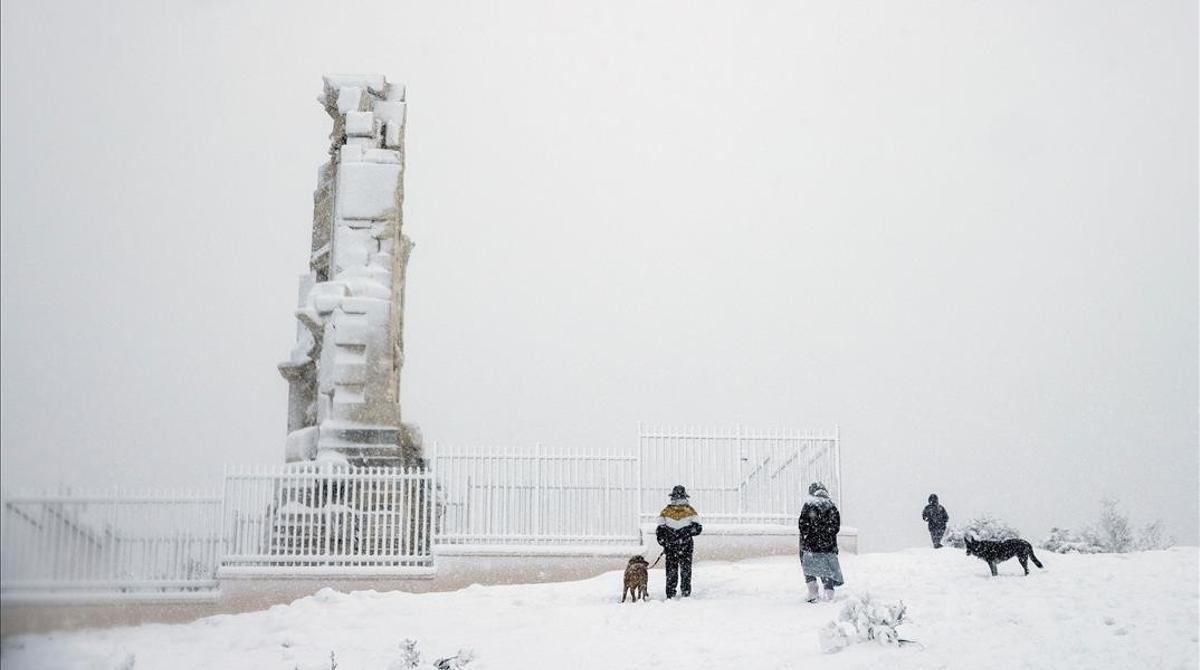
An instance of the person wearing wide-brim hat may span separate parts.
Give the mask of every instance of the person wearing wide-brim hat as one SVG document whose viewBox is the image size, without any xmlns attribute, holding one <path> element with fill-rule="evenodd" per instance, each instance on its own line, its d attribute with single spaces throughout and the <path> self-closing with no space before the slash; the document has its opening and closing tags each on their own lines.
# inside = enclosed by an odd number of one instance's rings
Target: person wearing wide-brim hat
<svg viewBox="0 0 1200 670">
<path fill-rule="evenodd" d="M 656 534 L 657 543 L 663 547 L 666 560 L 666 595 L 668 599 L 675 597 L 677 584 L 682 597 L 688 597 L 691 593 L 692 558 L 694 546 L 692 538 L 702 532 L 702 526 L 697 512 L 690 504 L 685 486 L 675 485 L 669 496 L 670 503 L 660 512 Z"/>
</svg>

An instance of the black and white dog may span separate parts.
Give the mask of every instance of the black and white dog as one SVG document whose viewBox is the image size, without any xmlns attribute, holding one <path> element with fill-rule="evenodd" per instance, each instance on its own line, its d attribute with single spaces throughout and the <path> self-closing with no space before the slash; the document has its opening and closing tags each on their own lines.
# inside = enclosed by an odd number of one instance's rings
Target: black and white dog
<svg viewBox="0 0 1200 670">
<path fill-rule="evenodd" d="M 1001 541 L 975 540 L 969 536 L 964 538 L 966 546 L 966 555 L 975 556 L 987 562 L 991 571 L 991 576 L 997 576 L 997 564 L 1006 560 L 1017 557 L 1027 576 L 1029 571 L 1027 562 L 1031 560 L 1039 569 L 1044 567 L 1034 554 L 1030 543 L 1021 539 L 1010 539 Z"/>
</svg>

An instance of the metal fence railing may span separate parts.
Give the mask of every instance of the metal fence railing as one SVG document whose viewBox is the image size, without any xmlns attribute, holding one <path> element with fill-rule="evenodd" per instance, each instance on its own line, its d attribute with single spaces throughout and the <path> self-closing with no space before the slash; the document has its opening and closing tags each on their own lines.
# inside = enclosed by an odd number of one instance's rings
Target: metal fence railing
<svg viewBox="0 0 1200 670">
<path fill-rule="evenodd" d="M 311 463 L 227 470 L 221 494 L 68 491 L 39 495 L 3 495 L 0 521 L 0 590 L 5 594 L 79 594 L 95 596 L 201 595 L 216 590 L 219 571 L 276 574 L 380 572 L 431 575 L 436 545 L 534 547 L 614 548 L 642 543 L 640 524 L 656 517 L 673 485 L 684 484 L 705 524 L 793 524 L 812 481 L 822 480 L 839 506 L 843 498 L 839 432 L 815 433 L 641 427 L 636 452 L 617 449 L 581 452 L 537 446 L 521 449 L 473 448 L 450 449 L 435 445 L 426 458 L 427 468 L 332 468 Z"/>
<path fill-rule="evenodd" d="M 229 542 L 222 562 L 225 567 L 287 570 L 297 568 L 424 568 L 432 565 L 432 476 L 426 471 L 413 468 L 361 468 L 332 470 L 309 464 L 239 469 L 226 472 L 224 495 L 223 532 Z"/>
<path fill-rule="evenodd" d="M 448 544 L 563 544 L 567 545 L 634 544 L 641 542 L 637 522 L 637 456 L 615 452 L 574 452 L 537 446 L 525 449 L 480 448 L 445 450 L 435 445 L 431 460 L 438 485 L 437 542 Z"/>
<path fill-rule="evenodd" d="M 644 520 L 653 517 L 665 502 L 665 494 L 676 484 L 684 484 L 698 513 L 710 523 L 752 524 L 757 523 L 794 523 L 807 495 L 808 485 L 814 481 L 822 481 L 840 506 L 842 498 L 839 430 L 823 433 L 755 430 L 738 427 L 722 429 L 656 427 L 641 426 L 639 432 L 639 453 L 641 490 L 640 507 Z"/>
<path fill-rule="evenodd" d="M 625 544 L 640 537 L 637 524 L 657 517 L 673 485 L 684 484 L 703 520 L 710 524 L 793 524 L 805 500 L 810 482 L 821 481 L 840 505 L 842 497 L 839 432 L 762 431 L 736 427 L 725 429 L 643 427 L 639 429 L 638 450 L 606 449 L 574 452 L 537 445 L 529 448 L 445 448 L 436 444 L 430 458 L 438 489 L 436 540 L 443 544 Z"/>
<path fill-rule="evenodd" d="M 221 499 L 214 495 L 173 492 L 150 493 L 116 490 L 103 492 L 63 491 L 53 494 L 16 494 L 3 496 L 0 528 L 0 591 L 8 595 L 47 592 L 73 592 L 79 594 L 125 594 L 136 595 L 197 593 L 217 588 L 216 572 L 223 549 L 220 522 Z"/>
</svg>

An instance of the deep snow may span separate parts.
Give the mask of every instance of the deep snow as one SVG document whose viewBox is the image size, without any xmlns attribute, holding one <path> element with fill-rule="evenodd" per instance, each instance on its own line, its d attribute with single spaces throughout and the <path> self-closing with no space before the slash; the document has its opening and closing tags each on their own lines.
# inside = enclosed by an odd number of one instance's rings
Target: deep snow
<svg viewBox="0 0 1200 670">
<path fill-rule="evenodd" d="M 662 567 L 651 571 L 652 602 L 619 604 L 620 570 L 579 582 L 513 586 L 473 586 L 456 592 L 423 594 L 362 592 L 343 594 L 330 590 L 260 612 L 212 617 L 181 625 L 148 625 L 99 631 L 12 637 L 3 643 L 4 670 L 68 668 L 94 670 L 126 667 L 132 657 L 134 669 L 328 669 L 330 652 L 336 652 L 339 670 L 383 670 L 400 657 L 400 641 L 415 638 L 426 662 L 467 647 L 475 652 L 471 670 L 548 668 L 601 669 L 640 668 L 823 668 L 1197 668 L 1200 596 L 1196 547 L 1120 555 L 1039 555 L 1046 567 L 1024 578 L 1015 559 L 1001 565 L 999 578 L 989 578 L 986 564 L 952 548 L 841 556 L 848 593 L 870 593 L 879 600 L 904 600 L 909 621 L 900 632 L 921 644 L 892 649 L 863 643 L 833 655 L 820 652 L 817 631 L 836 616 L 842 603 L 805 604 L 798 559 L 784 557 L 696 564 L 693 598 L 664 603 Z"/>
</svg>

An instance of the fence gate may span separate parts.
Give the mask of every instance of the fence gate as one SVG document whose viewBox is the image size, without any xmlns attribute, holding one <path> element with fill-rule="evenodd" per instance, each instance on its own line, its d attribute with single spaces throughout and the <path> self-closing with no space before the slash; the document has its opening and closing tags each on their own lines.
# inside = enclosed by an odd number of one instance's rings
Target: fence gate
<svg viewBox="0 0 1200 670">
<path fill-rule="evenodd" d="M 227 470 L 225 481 L 223 527 L 229 543 L 222 570 L 253 572 L 300 572 L 409 571 L 424 572 L 432 569 L 432 478 L 425 470 L 379 467 L 330 470 L 314 464 L 293 464 L 288 466 Z"/>
<path fill-rule="evenodd" d="M 7 495 L 3 498 L 0 525 L 0 591 L 10 597 L 40 597 L 49 594 L 70 597 L 184 597 L 212 592 L 217 588 L 216 572 L 223 548 L 220 532 L 220 497 L 213 495 L 181 493 L 149 493 L 112 490 L 105 492 L 68 491 L 41 495 Z"/>
<path fill-rule="evenodd" d="M 625 452 L 577 453 L 537 446 L 525 450 L 492 448 L 455 450 L 435 446 L 432 459 L 438 488 L 437 542 L 449 544 L 604 545 L 640 543 L 638 523 L 637 456 Z"/>
<path fill-rule="evenodd" d="M 640 476 L 642 489 L 640 505 L 643 520 L 653 518 L 667 501 L 667 494 L 676 483 L 685 485 L 695 507 L 707 522 L 739 524 L 794 522 L 807 495 L 808 485 L 814 481 L 823 481 L 836 503 L 841 504 L 840 443 L 838 430 L 825 434 L 791 431 L 756 431 L 738 427 L 727 429 L 677 428 L 640 426 L 639 431 Z"/>
</svg>

